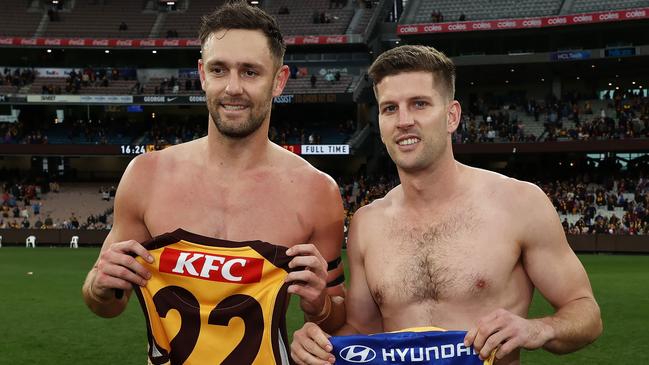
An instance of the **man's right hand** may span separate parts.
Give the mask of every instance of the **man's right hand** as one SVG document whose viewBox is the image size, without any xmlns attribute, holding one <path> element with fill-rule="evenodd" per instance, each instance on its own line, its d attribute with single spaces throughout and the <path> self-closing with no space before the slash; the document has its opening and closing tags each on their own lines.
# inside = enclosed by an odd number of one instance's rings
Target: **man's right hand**
<svg viewBox="0 0 649 365">
<path fill-rule="evenodd" d="M 301 365 L 315 365 L 332 364 L 335 362 L 335 358 L 331 352 L 333 348 L 328 338 L 331 337 L 323 331 L 314 323 L 306 322 L 302 328 L 294 333 L 293 340 L 291 347 L 291 355 L 296 364 Z"/>
<path fill-rule="evenodd" d="M 113 243 L 106 250 L 102 251 L 95 266 L 96 273 L 92 279 L 88 290 L 91 297 L 104 301 L 114 298 L 114 289 L 130 290 L 133 284 L 144 286 L 151 277 L 151 273 L 141 264 L 133 256 L 140 256 L 149 263 L 153 263 L 153 258 L 143 246 L 139 242 L 132 240 Z"/>
</svg>

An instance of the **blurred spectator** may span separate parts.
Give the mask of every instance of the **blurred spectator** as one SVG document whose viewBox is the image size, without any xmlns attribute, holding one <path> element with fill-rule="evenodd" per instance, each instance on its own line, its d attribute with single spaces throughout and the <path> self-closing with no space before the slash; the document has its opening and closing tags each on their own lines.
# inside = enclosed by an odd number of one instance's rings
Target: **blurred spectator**
<svg viewBox="0 0 649 365">
<path fill-rule="evenodd" d="M 119 26 L 118 29 L 120 31 L 127 31 L 128 29 L 128 24 L 127 26 L 126 22 L 122 21 Z"/>
<path fill-rule="evenodd" d="M 327 80 L 330 84 L 334 82 L 335 81 L 335 77 L 334 74 L 329 71 L 325 74 L 324 78 L 326 82 Z"/>
<path fill-rule="evenodd" d="M 442 13 L 434 10 L 434 11 L 431 12 L 431 21 L 434 22 L 443 22 L 444 20 Z"/>
</svg>

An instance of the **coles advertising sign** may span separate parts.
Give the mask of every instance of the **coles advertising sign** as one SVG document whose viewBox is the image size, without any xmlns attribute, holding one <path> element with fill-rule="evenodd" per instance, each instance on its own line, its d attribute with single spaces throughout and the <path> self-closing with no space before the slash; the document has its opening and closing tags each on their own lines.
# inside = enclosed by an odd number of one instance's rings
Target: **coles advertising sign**
<svg viewBox="0 0 649 365">
<path fill-rule="evenodd" d="M 441 23 L 421 24 L 399 25 L 396 33 L 400 35 L 419 34 L 460 32 L 473 31 L 537 28 L 583 24 L 590 24 L 607 22 L 645 19 L 649 18 L 649 8 L 634 9 L 578 14 L 516 19 L 500 19 L 480 21 L 450 22 Z"/>
</svg>

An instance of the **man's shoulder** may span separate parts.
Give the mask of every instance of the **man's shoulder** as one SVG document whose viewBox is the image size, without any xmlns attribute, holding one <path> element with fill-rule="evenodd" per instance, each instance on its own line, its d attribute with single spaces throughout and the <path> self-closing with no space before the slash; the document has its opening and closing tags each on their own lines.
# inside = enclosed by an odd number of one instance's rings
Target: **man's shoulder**
<svg viewBox="0 0 649 365">
<path fill-rule="evenodd" d="M 319 170 L 301 157 L 279 146 L 275 145 L 274 146 L 277 158 L 280 162 L 280 165 L 286 174 L 300 181 L 301 185 L 307 188 L 321 188 L 326 187 L 333 188 L 337 188 L 337 184 L 334 179 L 324 172 Z"/>
<path fill-rule="evenodd" d="M 191 159 L 199 153 L 199 139 L 171 146 L 161 150 L 146 153 L 137 156 L 131 163 L 136 169 L 150 169 L 162 167 L 171 164 L 176 164 L 184 160 Z"/>
<path fill-rule="evenodd" d="M 497 191 L 501 190 L 506 193 L 519 193 L 528 194 L 540 190 L 536 185 L 530 182 L 521 180 L 493 171 L 468 166 L 465 168 L 469 169 L 470 179 L 475 182 L 475 184 L 488 189 Z"/>
<path fill-rule="evenodd" d="M 394 208 L 398 205 L 403 193 L 402 192 L 401 185 L 398 185 L 390 190 L 386 195 L 381 198 L 377 198 L 368 204 L 358 209 L 354 214 L 354 219 L 359 220 L 367 220 L 372 222 L 384 219 L 388 215 L 392 213 Z"/>
<path fill-rule="evenodd" d="M 530 202 L 538 202 L 545 199 L 545 193 L 536 185 L 530 182 L 521 180 L 488 170 L 470 167 L 472 176 L 471 178 L 478 187 L 476 193 L 483 197 L 492 197 L 496 200 L 508 205 L 510 209 L 516 206 L 523 207 L 527 207 Z"/>
</svg>

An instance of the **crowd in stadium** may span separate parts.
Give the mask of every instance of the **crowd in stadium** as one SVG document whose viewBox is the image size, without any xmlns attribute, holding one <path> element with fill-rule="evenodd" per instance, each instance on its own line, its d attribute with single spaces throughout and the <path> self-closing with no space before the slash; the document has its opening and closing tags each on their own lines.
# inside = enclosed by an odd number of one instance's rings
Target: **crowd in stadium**
<svg viewBox="0 0 649 365">
<path fill-rule="evenodd" d="M 576 140 L 616 139 L 649 137 L 649 98 L 634 94 L 624 94 L 618 93 L 604 100 L 607 107 L 595 112 L 591 105 L 593 99 L 582 99 L 576 94 L 569 93 L 562 100 L 549 95 L 543 103 L 528 99 L 522 103 L 499 103 L 494 106 L 480 99 L 470 104 L 457 131 L 454 142 L 459 143 L 506 142 L 522 142 Z M 543 121 L 544 130 L 540 136 L 526 131 L 522 116 L 533 117 L 536 122 L 540 122 L 540 117 L 546 117 Z M 606 109 L 615 111 L 611 115 L 607 114 Z"/>
<path fill-rule="evenodd" d="M 12 69 L 5 67 L 3 71 L 3 74 L 0 78 L 0 86 L 4 85 L 16 87 L 16 90 L 23 86 L 33 83 L 35 78 L 37 74 L 33 69 L 29 68 L 18 68 Z"/>
<path fill-rule="evenodd" d="M 547 182 L 537 182 L 538 186 L 544 191 L 562 217 L 562 224 L 567 234 L 616 234 L 645 235 L 649 234 L 649 179 L 645 177 L 612 179 L 604 184 L 589 182 L 587 177 L 578 180 L 574 179 L 561 181 Z M 381 176 L 377 178 L 361 177 L 351 180 L 338 179 L 344 205 L 346 227 L 357 209 L 371 202 L 375 199 L 383 197 L 390 189 L 399 184 L 397 176 Z M 569 218 L 574 221 L 569 222 Z"/>
<path fill-rule="evenodd" d="M 615 179 L 604 185 L 572 180 L 568 181 L 558 181 L 540 185 L 552 201 L 558 212 L 564 217 L 562 224 L 566 233 L 575 234 L 617 234 L 644 235 L 649 234 L 649 213 L 647 209 L 649 205 L 649 180 L 645 178 L 636 179 Z M 569 216 L 575 217 L 576 221 L 569 222 Z"/>
<path fill-rule="evenodd" d="M 100 212 L 91 213 L 86 216 L 80 217 L 74 212 L 63 212 L 55 206 L 48 206 L 48 198 L 51 198 L 51 194 L 59 194 L 61 188 L 57 181 L 47 182 L 39 181 L 22 183 L 6 182 L 2 185 L 1 205 L 2 215 L 0 219 L 0 229 L 27 229 L 31 228 L 40 229 L 81 229 L 98 230 L 111 228 L 111 216 L 113 211 L 112 207 Z M 101 187 L 94 198 L 109 201 L 114 200 L 115 192 L 115 187 L 107 188 Z M 78 201 L 77 204 L 83 205 L 83 201 Z"/>
<path fill-rule="evenodd" d="M 645 235 L 649 234 L 649 178 L 642 176 L 638 178 L 622 178 L 612 179 L 603 184 L 589 181 L 589 177 L 559 181 L 537 182 L 553 203 L 561 218 L 565 232 L 569 234 L 618 234 Z M 58 183 L 45 184 L 45 191 L 42 184 L 4 184 L 2 192 L 2 217 L 0 221 L 0 228 L 13 228 L 110 229 L 110 217 L 112 209 L 82 217 L 75 216 L 74 212 L 63 212 L 63 218 L 58 218 L 62 212 L 56 212 L 54 219 L 49 213 L 43 217 L 43 206 L 47 199 L 42 199 L 43 191 L 56 194 L 60 188 Z M 399 183 L 397 176 L 382 176 L 374 177 L 338 178 L 338 182 L 344 206 L 346 230 L 355 210 L 383 196 Z M 102 188 L 96 198 L 110 201 L 114 199 L 115 188 Z"/>
</svg>

